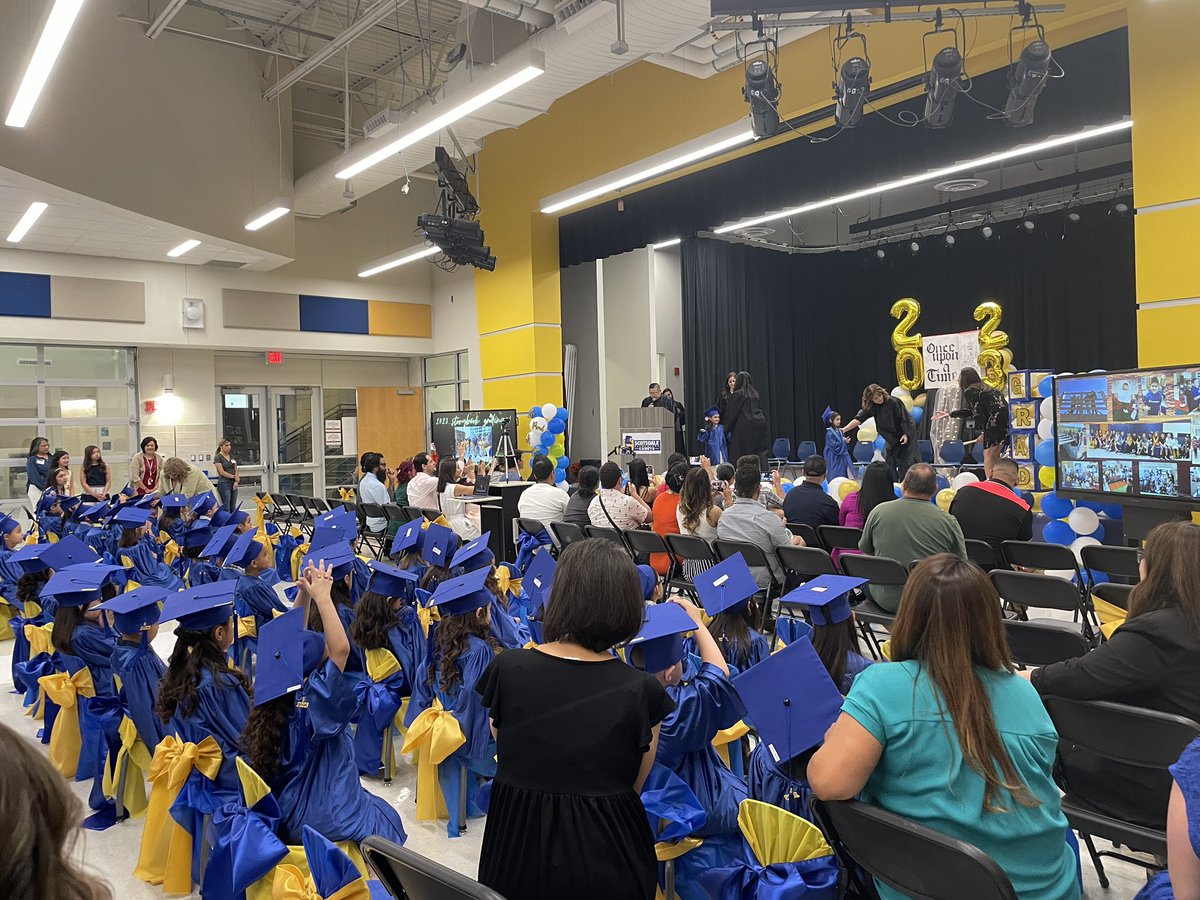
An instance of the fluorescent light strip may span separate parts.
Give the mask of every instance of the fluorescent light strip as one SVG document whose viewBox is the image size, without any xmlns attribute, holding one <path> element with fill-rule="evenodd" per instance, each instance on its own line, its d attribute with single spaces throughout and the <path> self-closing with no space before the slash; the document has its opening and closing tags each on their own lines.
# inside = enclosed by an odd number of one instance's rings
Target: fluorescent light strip
<svg viewBox="0 0 1200 900">
<path fill-rule="evenodd" d="M 7 241 L 13 243 L 20 242 L 48 207 L 48 204 L 38 201 L 31 204 L 8 236 Z"/>
<path fill-rule="evenodd" d="M 189 239 L 180 244 L 167 252 L 167 256 L 173 258 L 180 257 L 201 244 L 201 241 L 196 239 Z"/>
<path fill-rule="evenodd" d="M 260 211 L 255 217 L 244 226 L 246 231 L 256 231 L 275 221 L 291 212 L 291 203 L 284 198 L 278 198 Z"/>
<path fill-rule="evenodd" d="M 84 0 L 56 0 L 47 20 L 5 122 L 6 126 L 20 128 L 26 125 L 68 36 L 83 5 Z"/>
<path fill-rule="evenodd" d="M 540 211 L 546 215 L 578 205 L 605 194 L 654 177 L 750 142 L 755 138 L 750 128 L 737 127 L 732 134 L 727 134 L 731 129 L 727 127 L 705 138 L 727 133 L 715 140 L 698 139 L 608 174 L 576 188 L 543 199 Z"/>
<path fill-rule="evenodd" d="M 470 85 L 460 93 L 471 95 L 460 98 L 456 94 L 444 99 L 442 104 L 436 107 L 428 107 L 414 118 L 418 119 L 432 115 L 425 123 L 404 132 L 392 140 L 366 141 L 360 147 L 378 143 L 382 146 L 336 173 L 335 179 L 346 180 L 394 156 L 401 151 L 429 137 L 541 75 L 545 70 L 544 58 L 539 54 L 531 54 L 533 61 L 486 88 L 487 75 L 476 84 L 482 88 L 472 95 Z"/>
<path fill-rule="evenodd" d="M 441 252 L 441 248 L 436 245 L 417 248 L 409 248 L 392 255 L 378 259 L 370 263 L 363 270 L 358 273 L 358 277 L 367 278 L 391 269 L 422 259 Z"/>
<path fill-rule="evenodd" d="M 659 250 L 671 247 L 681 243 L 681 238 L 678 237 L 650 245 L 650 250 Z"/>
<path fill-rule="evenodd" d="M 819 209 L 827 208 L 894 190 L 941 179 L 947 176 L 989 166 L 1012 159 L 1036 154 L 1043 151 L 1129 129 L 1134 125 L 1131 119 L 1125 119 L 1111 124 L 1087 128 L 1073 134 L 1049 139 L 1038 143 L 995 153 L 973 160 L 884 183 L 847 194 L 807 204 L 782 211 L 740 221 L 713 229 L 715 234 L 723 234 Z"/>
</svg>

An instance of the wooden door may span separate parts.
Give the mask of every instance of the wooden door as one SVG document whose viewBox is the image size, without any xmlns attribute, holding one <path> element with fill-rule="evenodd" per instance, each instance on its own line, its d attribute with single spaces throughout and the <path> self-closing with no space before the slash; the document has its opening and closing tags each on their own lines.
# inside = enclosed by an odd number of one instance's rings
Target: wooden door
<svg viewBox="0 0 1200 900">
<path fill-rule="evenodd" d="M 408 459 L 425 449 L 425 432 L 423 390 L 419 387 L 358 387 L 357 391 L 358 443 L 359 455 L 366 452 L 379 452 L 384 454 L 389 468 L 396 469 L 402 460 Z"/>
</svg>

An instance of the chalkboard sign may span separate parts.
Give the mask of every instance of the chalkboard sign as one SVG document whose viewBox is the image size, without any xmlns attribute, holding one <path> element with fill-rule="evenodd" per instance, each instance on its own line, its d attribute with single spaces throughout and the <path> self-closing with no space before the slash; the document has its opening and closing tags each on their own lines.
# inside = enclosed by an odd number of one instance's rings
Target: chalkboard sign
<svg viewBox="0 0 1200 900">
<path fill-rule="evenodd" d="M 472 462 L 490 462 L 494 456 L 501 436 L 506 433 L 516 449 L 516 424 L 517 418 L 515 409 L 479 410 L 431 413 L 431 433 L 434 446 L 440 458 L 451 456 L 461 457 Z"/>
</svg>

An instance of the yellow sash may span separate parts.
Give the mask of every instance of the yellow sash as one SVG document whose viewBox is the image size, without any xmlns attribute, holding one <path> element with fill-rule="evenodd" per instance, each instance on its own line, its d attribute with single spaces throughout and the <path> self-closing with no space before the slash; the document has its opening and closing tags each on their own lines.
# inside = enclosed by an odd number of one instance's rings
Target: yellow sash
<svg viewBox="0 0 1200 900">
<path fill-rule="evenodd" d="M 163 549 L 163 562 L 169 566 L 181 557 L 181 551 L 177 543 L 176 543 L 168 537 Z"/>
<path fill-rule="evenodd" d="M 123 567 L 127 569 L 133 568 L 134 562 L 130 556 L 124 555 L 120 555 L 120 562 Z"/>
<path fill-rule="evenodd" d="M 76 774 L 81 748 L 81 739 L 77 701 L 79 695 L 88 698 L 96 696 L 90 670 L 85 667 L 70 676 L 65 673 L 57 673 L 39 678 L 39 683 L 49 699 L 59 705 L 60 709 L 54 723 L 49 745 L 49 757 L 55 768 L 65 777 L 71 778 Z"/>
<path fill-rule="evenodd" d="M 437 767 L 467 742 L 459 723 L 452 713 L 445 710 L 435 696 L 432 706 L 421 713 L 409 728 L 401 751 L 404 755 L 417 750 L 416 762 L 418 770 L 417 795 L 417 820 L 428 821 L 448 818 L 448 812 L 437 777 Z"/>
<path fill-rule="evenodd" d="M 300 570 L 304 557 L 307 555 L 310 544 L 305 543 L 298 546 L 293 552 L 290 562 L 293 582 L 299 581 Z"/>
<path fill-rule="evenodd" d="M 257 621 L 254 615 L 238 617 L 236 622 L 237 628 L 236 632 L 239 638 L 257 638 Z"/>
<path fill-rule="evenodd" d="M 119 730 L 121 745 L 115 758 L 105 768 L 103 783 L 104 796 L 114 798 L 118 788 L 119 772 L 127 759 L 129 765 L 121 804 L 131 817 L 141 816 L 146 810 L 147 804 L 145 778 L 152 765 L 152 757 L 146 745 L 141 739 L 132 720 L 126 715 L 122 720 Z"/>
<path fill-rule="evenodd" d="M 152 785 L 138 862 L 134 872 L 135 876 L 151 884 L 162 884 L 165 893 L 186 894 L 191 892 L 192 835 L 170 817 L 170 809 L 191 771 L 197 769 L 212 781 L 218 776 L 223 757 L 220 747 L 211 734 L 198 744 L 183 741 L 174 735 L 167 735 L 157 747 L 151 763 L 148 778 Z"/>
<path fill-rule="evenodd" d="M 427 607 L 423 605 L 418 601 L 414 601 L 416 604 L 416 612 L 424 634 L 427 638 L 432 621 L 440 621 L 440 613 L 436 607 Z"/>
<path fill-rule="evenodd" d="M 502 595 L 510 594 L 514 597 L 518 597 L 522 589 L 523 578 L 512 578 L 510 567 L 506 566 L 497 566 L 495 570 L 495 576 Z"/>
<path fill-rule="evenodd" d="M 730 767 L 729 749 L 728 745 L 739 740 L 749 733 L 750 729 L 743 719 L 728 728 L 717 732 L 712 741 L 713 746 L 727 767 Z"/>
<path fill-rule="evenodd" d="M 254 522 L 255 520 L 256 530 L 265 530 L 266 508 L 267 504 L 274 502 L 270 495 L 265 495 L 260 499 L 256 494 L 253 500 L 256 508 Z"/>
<path fill-rule="evenodd" d="M 26 624 L 24 628 L 24 633 L 30 645 L 30 650 L 29 654 L 31 659 L 42 653 L 54 653 L 52 640 L 53 622 L 41 626 Z"/>
<path fill-rule="evenodd" d="M 368 676 L 373 682 L 381 682 L 401 671 L 401 666 L 393 653 L 389 650 L 383 648 L 369 649 L 365 652 L 366 660 L 366 668 Z M 405 697 L 394 719 L 393 723 L 402 735 L 407 732 L 402 723 L 408 707 L 409 698 Z M 393 743 L 393 764 L 395 753 L 395 747 Z M 388 760 L 380 759 L 386 766 Z"/>
<path fill-rule="evenodd" d="M 832 855 L 832 850 L 817 827 L 802 818 L 779 807 L 750 799 L 741 802 L 739 806 L 738 822 L 744 838 L 754 853 L 760 865 L 765 866 L 802 861 Z"/>
<path fill-rule="evenodd" d="M 361 878 L 345 886 L 327 897 L 319 893 L 309 874 L 290 864 L 280 864 L 275 868 L 271 894 L 272 900 L 369 900 L 370 892 L 365 879 Z"/>
<path fill-rule="evenodd" d="M 9 640 L 14 638 L 10 624 L 10 620 L 15 613 L 14 608 L 5 602 L 0 602 L 0 641 Z"/>
</svg>

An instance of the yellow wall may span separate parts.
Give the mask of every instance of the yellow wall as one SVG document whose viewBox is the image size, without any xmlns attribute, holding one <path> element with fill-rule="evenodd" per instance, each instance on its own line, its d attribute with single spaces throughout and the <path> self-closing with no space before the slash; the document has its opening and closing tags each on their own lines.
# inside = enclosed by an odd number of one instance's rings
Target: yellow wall
<svg viewBox="0 0 1200 900">
<path fill-rule="evenodd" d="M 1196 338 L 1200 333 L 1200 269 L 1195 260 L 1195 242 L 1200 230 L 1200 126 L 1194 113 L 1200 90 L 1200 64 L 1193 45 L 1200 32 L 1200 4 L 1192 0 L 1128 0 L 1135 205 L 1139 209 L 1135 223 L 1137 281 L 1139 365 L 1146 366 L 1188 364 L 1200 359 Z"/>
<path fill-rule="evenodd" d="M 480 155 L 478 171 L 483 226 L 498 262 L 496 272 L 476 272 L 476 298 L 484 376 L 484 405 L 523 408 L 561 400 L 561 379 L 533 373 L 561 373 L 561 355 L 552 361 L 544 341 L 523 335 L 520 342 L 533 353 L 518 372 L 499 332 L 513 337 L 537 323 L 560 325 L 557 218 L 538 212 L 539 199 L 739 120 L 748 113 L 741 95 L 742 73 L 739 67 L 707 79 L 695 78 L 642 61 L 587 85 L 558 100 L 547 113 L 516 129 L 492 134 Z M 829 104 L 832 78 L 828 34 L 824 30 L 789 44 L 780 51 L 780 77 L 784 87 L 780 109 L 788 118 Z M 883 86 L 922 72 L 921 36 L 928 26 L 918 22 L 866 25 L 875 86 Z M 1053 47 L 1076 42 L 1125 25 L 1125 0 L 1070 0 L 1066 14 L 1043 17 Z M 967 24 L 970 72 L 977 74 L 1007 65 L 1009 18 L 970 19 Z M 785 134 L 732 155 L 748 154 L 793 137 Z M 671 174 L 675 177 L 706 166 L 702 164 Z M 918 91 L 891 98 L 895 104 Z M 1167 0 L 1181 6 L 1194 0 Z"/>
</svg>

